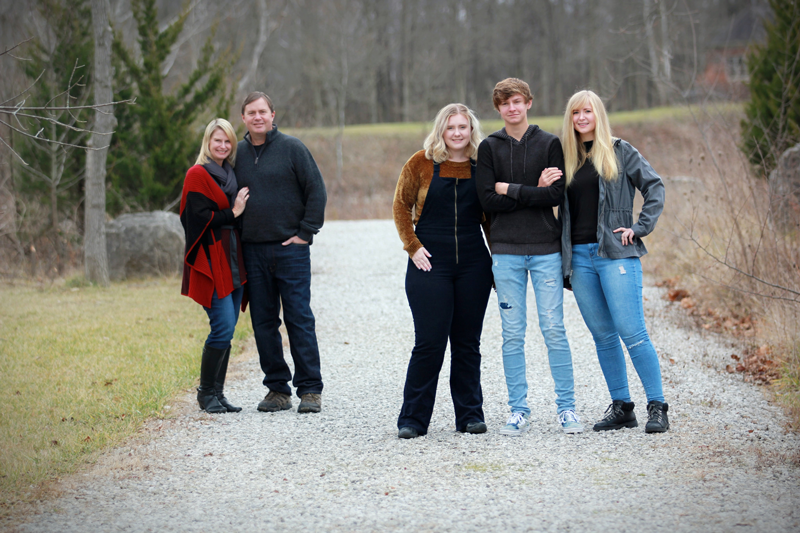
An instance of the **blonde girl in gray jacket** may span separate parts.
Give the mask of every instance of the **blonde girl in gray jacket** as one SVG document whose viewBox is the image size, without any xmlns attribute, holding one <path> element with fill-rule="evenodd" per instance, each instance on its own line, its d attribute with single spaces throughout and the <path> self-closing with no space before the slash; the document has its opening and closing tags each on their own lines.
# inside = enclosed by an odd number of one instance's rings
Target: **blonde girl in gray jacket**
<svg viewBox="0 0 800 533">
<path fill-rule="evenodd" d="M 664 186 L 662 180 L 640 153 L 626 141 L 612 137 L 606 110 L 600 98 L 593 91 L 583 90 L 572 96 L 566 107 L 561 138 L 565 161 L 566 187 L 564 200 L 561 206 L 563 275 L 571 285 L 582 316 L 593 337 L 599 361 L 612 401 L 603 418 L 593 426 L 595 431 L 638 427 L 628 386 L 625 358 L 620 343 L 620 338 L 625 345 L 646 392 L 648 420 L 644 432 L 659 433 L 669 430 L 668 405 L 664 399 L 659 361 L 646 329 L 642 301 L 642 270 L 639 258 L 647 252 L 641 239 L 653 231 L 664 205 Z M 643 195 L 644 203 L 637 221 L 633 222 L 633 199 L 637 189 Z"/>
</svg>

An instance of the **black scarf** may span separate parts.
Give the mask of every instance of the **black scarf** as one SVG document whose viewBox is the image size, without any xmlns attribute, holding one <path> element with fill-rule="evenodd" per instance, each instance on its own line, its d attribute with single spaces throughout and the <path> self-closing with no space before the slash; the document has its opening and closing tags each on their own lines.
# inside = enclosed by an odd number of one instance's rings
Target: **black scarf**
<svg viewBox="0 0 800 533">
<path fill-rule="evenodd" d="M 202 166 L 213 178 L 219 185 L 228 198 L 231 209 L 233 206 L 238 190 L 238 183 L 233 169 L 226 158 L 221 166 L 212 160 Z"/>
</svg>

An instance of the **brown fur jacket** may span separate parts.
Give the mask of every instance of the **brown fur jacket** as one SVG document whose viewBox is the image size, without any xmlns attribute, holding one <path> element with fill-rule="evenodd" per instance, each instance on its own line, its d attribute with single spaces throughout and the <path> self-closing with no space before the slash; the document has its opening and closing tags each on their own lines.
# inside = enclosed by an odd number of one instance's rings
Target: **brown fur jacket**
<svg viewBox="0 0 800 533">
<path fill-rule="evenodd" d="M 433 161 L 426 158 L 424 150 L 420 150 L 411 157 L 404 166 L 399 177 L 393 201 L 393 217 L 399 235 L 404 245 L 404 249 L 411 257 L 423 246 L 415 234 L 414 228 L 421 216 L 428 190 L 432 180 L 434 167 Z M 456 162 L 446 161 L 440 164 L 440 177 L 454 177 L 460 179 L 471 179 L 471 162 Z M 489 235 L 489 229 L 488 218 L 484 214 L 482 226 L 488 241 Z"/>
</svg>

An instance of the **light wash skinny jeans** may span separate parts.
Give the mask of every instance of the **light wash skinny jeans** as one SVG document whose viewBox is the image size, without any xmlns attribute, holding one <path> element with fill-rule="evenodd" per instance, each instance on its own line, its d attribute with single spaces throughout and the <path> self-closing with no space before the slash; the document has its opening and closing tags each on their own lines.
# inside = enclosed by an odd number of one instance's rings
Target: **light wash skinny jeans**
<svg viewBox="0 0 800 533">
<path fill-rule="evenodd" d="M 620 337 L 625 345 L 645 390 L 648 402 L 655 401 L 664 402 L 661 374 L 658 358 L 647 331 L 644 318 L 642 299 L 642 270 L 639 258 L 610 259 L 597 256 L 598 244 L 573 245 L 571 284 L 575 297 L 584 320 L 594 339 L 600 365 L 612 400 L 630 401 L 625 358 L 620 342 Z"/>
<path fill-rule="evenodd" d="M 530 410 L 527 404 L 528 386 L 526 376 L 526 364 L 524 347 L 527 322 L 526 297 L 528 276 L 531 280 L 536 300 L 540 328 L 547 347 L 551 374 L 555 383 L 557 413 L 575 408 L 572 358 L 563 322 L 563 280 L 561 268 L 561 253 L 544 255 L 521 255 L 493 254 L 493 272 L 497 292 L 503 331 L 503 361 L 511 411 L 529 414 Z"/>
</svg>

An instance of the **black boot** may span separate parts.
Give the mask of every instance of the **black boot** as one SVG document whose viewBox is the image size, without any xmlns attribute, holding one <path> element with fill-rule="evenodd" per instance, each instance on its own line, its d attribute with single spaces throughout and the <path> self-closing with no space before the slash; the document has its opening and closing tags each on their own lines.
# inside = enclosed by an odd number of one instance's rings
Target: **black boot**
<svg viewBox="0 0 800 533">
<path fill-rule="evenodd" d="M 228 410 L 218 401 L 215 390 L 215 380 L 225 353 L 225 349 L 219 349 L 204 345 L 201 363 L 200 385 L 197 390 L 197 400 L 201 409 L 209 413 L 224 413 Z"/>
<path fill-rule="evenodd" d="M 639 426 L 635 414 L 633 410 L 635 406 L 634 402 L 624 402 L 620 400 L 615 400 L 608 408 L 603 419 L 595 424 L 593 428 L 594 431 L 614 430 L 624 428 L 633 428 Z"/>
<path fill-rule="evenodd" d="M 646 433 L 657 433 L 666 432 L 670 426 L 667 413 L 669 408 L 667 402 L 650 401 L 647 406 L 648 420 L 645 430 Z"/>
<path fill-rule="evenodd" d="M 228 401 L 223 392 L 227 371 L 231 347 L 229 346 L 225 352 L 215 382 L 215 390 L 217 399 L 222 406 L 226 408 L 227 412 L 240 412 L 242 408 L 233 405 Z"/>
</svg>

